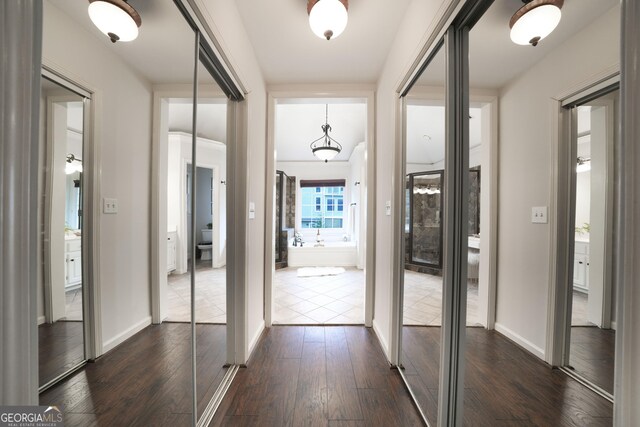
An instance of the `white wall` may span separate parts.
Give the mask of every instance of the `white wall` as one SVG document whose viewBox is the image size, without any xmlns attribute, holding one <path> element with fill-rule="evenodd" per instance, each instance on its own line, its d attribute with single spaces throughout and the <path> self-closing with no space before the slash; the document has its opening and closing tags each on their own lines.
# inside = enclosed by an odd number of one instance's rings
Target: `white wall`
<svg viewBox="0 0 640 427">
<path fill-rule="evenodd" d="M 450 0 L 433 0 L 429 1 L 413 0 L 409 5 L 395 38 L 377 84 L 376 103 L 376 220 L 375 301 L 373 327 L 388 358 L 392 353 L 392 283 L 392 273 L 393 251 L 384 249 L 392 247 L 394 238 L 393 217 L 385 215 L 385 203 L 394 199 L 394 165 L 396 144 L 401 143 L 396 137 L 396 106 L 398 98 L 397 90 L 403 78 L 420 52 L 432 30 L 427 24 L 434 21 L 442 11 L 443 4 L 451 4 Z"/>
<path fill-rule="evenodd" d="M 243 353 L 238 355 L 238 363 L 245 363 L 264 326 L 264 275 L 265 189 L 263 183 L 265 178 L 266 132 L 266 93 L 265 84 L 252 46 L 249 40 L 235 3 L 227 0 L 195 0 L 203 13 L 205 19 L 212 29 L 223 51 L 234 68 L 246 90 L 246 98 L 248 113 L 247 121 L 248 159 L 247 179 L 248 185 L 248 201 L 255 203 L 255 219 L 248 220 L 248 215 L 244 218 L 247 222 L 247 271 L 246 293 L 248 298 L 245 308 L 246 312 L 244 330 L 246 340 Z"/>
<path fill-rule="evenodd" d="M 149 224 L 151 133 L 151 85 L 134 72 L 113 53 L 110 45 L 103 44 L 93 35 L 84 30 L 49 2 L 44 1 L 44 13 L 43 62 L 77 82 L 94 91 L 94 143 L 100 152 L 98 197 L 110 197 L 118 199 L 118 215 L 100 215 L 98 247 L 100 258 L 98 267 L 102 318 L 102 340 L 106 351 L 140 328 L 150 323 Z"/>
<path fill-rule="evenodd" d="M 502 88 L 500 96 L 499 138 L 500 142 L 498 274 L 496 328 L 527 348 L 539 357 L 544 357 L 549 277 L 550 230 L 548 224 L 531 224 L 530 219 L 531 206 L 549 206 L 551 195 L 550 183 L 551 169 L 551 100 L 572 89 L 577 89 L 593 76 L 614 68 L 619 64 L 619 8 L 615 7 L 579 32 L 514 81 Z"/>
</svg>

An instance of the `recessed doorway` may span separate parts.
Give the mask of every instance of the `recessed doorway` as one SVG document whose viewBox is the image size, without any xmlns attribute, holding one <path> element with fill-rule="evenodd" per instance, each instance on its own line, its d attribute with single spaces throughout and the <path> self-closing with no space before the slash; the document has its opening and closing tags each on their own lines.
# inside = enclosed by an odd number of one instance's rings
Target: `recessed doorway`
<svg viewBox="0 0 640 427">
<path fill-rule="evenodd" d="M 271 279 L 266 281 L 271 291 L 265 293 L 268 302 L 266 306 L 272 324 L 365 324 L 367 311 L 367 271 L 366 267 L 368 227 L 368 158 L 371 148 L 367 139 L 369 119 L 368 98 L 320 98 L 279 98 L 273 102 L 274 155 L 273 200 L 274 234 L 268 243 L 274 256 L 267 271 Z M 337 149 L 333 158 L 326 160 L 313 151 L 313 141 L 328 142 L 330 146 Z"/>
</svg>

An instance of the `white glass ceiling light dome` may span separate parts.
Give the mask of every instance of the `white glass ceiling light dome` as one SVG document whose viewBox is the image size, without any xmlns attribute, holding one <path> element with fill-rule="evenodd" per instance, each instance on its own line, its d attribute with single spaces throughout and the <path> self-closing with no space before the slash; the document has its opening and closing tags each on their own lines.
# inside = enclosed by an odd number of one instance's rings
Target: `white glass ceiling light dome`
<svg viewBox="0 0 640 427">
<path fill-rule="evenodd" d="M 348 0 L 308 0 L 307 8 L 309 16 L 309 24 L 314 34 L 321 38 L 329 39 L 338 37 L 346 28 L 348 20 Z"/>
<path fill-rule="evenodd" d="M 90 0 L 88 11 L 90 18 L 99 30 L 110 38 L 113 43 L 117 41 L 131 41 L 137 38 L 138 34 L 138 29 L 141 25 L 141 19 L 137 11 L 124 0 Z"/>
<path fill-rule="evenodd" d="M 509 24 L 511 29 L 510 36 L 513 42 L 520 45 L 529 45 L 536 46 L 538 42 L 548 36 L 557 26 L 561 19 L 561 8 L 565 0 L 523 0 L 526 4 L 517 11 L 511 19 Z"/>
</svg>

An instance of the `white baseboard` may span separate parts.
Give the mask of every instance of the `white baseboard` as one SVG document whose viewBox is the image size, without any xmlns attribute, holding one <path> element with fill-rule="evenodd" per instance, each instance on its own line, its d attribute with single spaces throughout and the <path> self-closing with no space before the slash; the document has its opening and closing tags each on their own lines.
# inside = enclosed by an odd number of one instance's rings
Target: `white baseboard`
<svg viewBox="0 0 640 427">
<path fill-rule="evenodd" d="M 497 322 L 495 324 L 495 330 L 525 349 L 540 359 L 544 361 L 545 359 L 545 354 L 544 350 L 503 325 Z"/>
<path fill-rule="evenodd" d="M 247 359 L 248 361 L 263 332 L 265 328 L 265 323 L 263 319 L 260 324 L 258 329 L 249 343 L 247 355 Z"/>
<path fill-rule="evenodd" d="M 376 321 L 377 320 L 373 318 L 372 327 L 377 338 L 388 361 L 390 361 L 391 360 L 389 356 L 389 347 L 387 342 L 383 335 L 380 331 L 380 329 Z"/>
<path fill-rule="evenodd" d="M 128 339 L 148 326 L 151 325 L 152 317 L 148 316 L 143 319 L 139 322 L 135 324 L 121 333 L 103 343 L 103 350 L 102 355 L 113 349 Z"/>
<path fill-rule="evenodd" d="M 617 330 L 617 325 L 616 321 L 611 321 L 611 329 L 615 330 L 613 331 Z"/>
<path fill-rule="evenodd" d="M 38 316 L 37 319 L 37 324 L 38 326 L 45 323 L 45 316 Z"/>
</svg>

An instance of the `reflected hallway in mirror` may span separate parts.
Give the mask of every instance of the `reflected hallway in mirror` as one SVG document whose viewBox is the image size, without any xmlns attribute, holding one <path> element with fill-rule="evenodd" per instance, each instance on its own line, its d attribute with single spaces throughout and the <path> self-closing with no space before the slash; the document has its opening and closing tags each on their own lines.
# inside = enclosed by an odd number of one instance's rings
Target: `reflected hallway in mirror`
<svg viewBox="0 0 640 427">
<path fill-rule="evenodd" d="M 41 147 L 45 155 L 40 198 L 42 205 L 42 237 L 40 243 L 43 253 L 38 298 L 39 386 L 43 387 L 82 364 L 85 360 L 83 297 L 83 232 L 82 209 L 83 189 L 82 185 L 83 161 L 84 97 L 63 86 L 43 76 L 41 98 L 41 119 L 44 126 L 41 133 Z"/>
<path fill-rule="evenodd" d="M 570 330 L 568 368 L 578 375 L 611 395 L 613 391 L 615 348 L 615 297 L 616 291 L 611 269 L 613 224 L 612 204 L 614 167 L 613 158 L 614 141 L 616 137 L 616 109 L 619 99 L 619 90 L 615 90 L 573 108 L 576 126 L 575 198 L 575 220 L 574 251 L 572 255 L 573 279 L 569 287 L 570 295 Z"/>
</svg>

